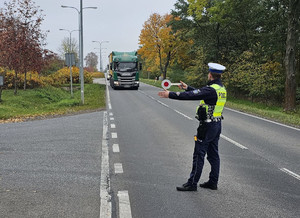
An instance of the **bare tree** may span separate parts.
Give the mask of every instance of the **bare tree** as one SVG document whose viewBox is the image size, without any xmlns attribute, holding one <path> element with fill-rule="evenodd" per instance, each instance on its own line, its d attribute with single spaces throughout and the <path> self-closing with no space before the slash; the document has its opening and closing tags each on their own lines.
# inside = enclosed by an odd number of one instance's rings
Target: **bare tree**
<svg viewBox="0 0 300 218">
<path fill-rule="evenodd" d="M 95 69 L 97 68 L 98 60 L 98 56 L 93 52 L 89 52 L 91 53 L 88 53 L 84 60 L 86 61 L 86 66 L 89 68 Z"/>
<path fill-rule="evenodd" d="M 65 53 L 74 53 L 75 55 L 76 62 L 78 63 L 78 48 L 78 43 L 76 39 L 72 37 L 71 40 L 71 49 L 70 46 L 70 39 L 69 37 L 65 37 L 62 41 L 60 47 L 58 49 L 59 54 L 63 60 L 65 57 Z"/>
</svg>

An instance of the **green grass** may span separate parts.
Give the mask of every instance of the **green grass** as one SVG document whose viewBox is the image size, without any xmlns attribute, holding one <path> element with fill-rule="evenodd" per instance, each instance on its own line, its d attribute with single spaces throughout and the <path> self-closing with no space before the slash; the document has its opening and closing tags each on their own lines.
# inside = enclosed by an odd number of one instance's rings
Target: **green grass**
<svg viewBox="0 0 300 218">
<path fill-rule="evenodd" d="M 29 117 L 42 116 L 71 113 L 83 110 L 92 110 L 101 108 L 105 108 L 105 86 L 97 84 L 85 84 L 85 104 L 81 106 L 81 100 L 80 87 L 77 85 L 74 86 L 74 98 L 71 98 L 70 92 L 62 88 L 56 88 L 51 86 L 43 88 L 23 90 L 18 90 L 18 94 L 14 96 L 13 90 L 2 90 L 2 102 L 0 102 L 0 120 L 13 119 L 20 119 Z"/>
<path fill-rule="evenodd" d="M 237 99 L 229 98 L 226 103 L 226 107 L 234 109 L 255 115 L 268 119 L 280 122 L 289 125 L 300 127 L 300 105 L 297 105 L 296 111 L 294 112 L 284 112 L 282 107 L 272 106 L 268 106 L 264 104 L 260 103 L 254 103 L 250 101 Z M 142 82 L 161 88 L 161 81 L 154 82 L 156 80 L 141 79 L 141 83 Z M 171 91 L 182 91 L 177 86 L 173 86 L 168 90 Z"/>
</svg>

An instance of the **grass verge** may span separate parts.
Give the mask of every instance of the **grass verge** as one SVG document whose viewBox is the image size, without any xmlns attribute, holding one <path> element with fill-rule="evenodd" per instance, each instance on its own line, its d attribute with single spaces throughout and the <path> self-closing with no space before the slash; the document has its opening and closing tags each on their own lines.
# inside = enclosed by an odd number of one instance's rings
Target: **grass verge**
<svg viewBox="0 0 300 218">
<path fill-rule="evenodd" d="M 297 105 L 296 111 L 294 112 L 285 112 L 284 113 L 283 108 L 275 106 L 268 106 L 264 104 L 260 103 L 254 103 L 250 101 L 237 99 L 229 98 L 226 103 L 226 107 L 230 108 L 247 113 L 248 113 L 271 120 L 275 121 L 300 128 L 300 105 Z M 141 79 L 141 83 L 142 82 L 161 88 L 161 81 L 150 80 L 146 79 Z M 178 88 L 179 87 L 173 86 L 168 90 L 171 91 L 183 91 Z"/>
<path fill-rule="evenodd" d="M 37 117 L 66 114 L 86 110 L 93 110 L 105 108 L 105 85 L 93 84 L 85 84 L 85 104 L 81 106 L 81 94 L 79 85 L 74 85 L 74 98 L 71 98 L 70 91 L 63 88 L 58 88 L 50 86 L 43 88 L 23 90 L 18 90 L 18 94 L 14 96 L 13 90 L 3 90 L 2 95 L 2 102 L 0 102 L 0 122 L 20 121 Z"/>
</svg>

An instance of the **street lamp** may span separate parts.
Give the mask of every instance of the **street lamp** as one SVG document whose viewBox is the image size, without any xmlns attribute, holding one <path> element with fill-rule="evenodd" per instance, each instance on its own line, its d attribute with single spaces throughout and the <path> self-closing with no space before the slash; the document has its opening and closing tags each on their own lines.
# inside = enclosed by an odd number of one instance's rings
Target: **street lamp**
<svg viewBox="0 0 300 218">
<path fill-rule="evenodd" d="M 109 43 L 109 41 L 100 41 L 102 42 L 98 41 L 93 41 L 91 42 L 95 42 L 99 43 L 100 47 L 100 72 L 102 72 L 103 71 L 102 66 L 102 58 L 101 49 L 102 51 L 101 47 L 102 43 Z"/>
<path fill-rule="evenodd" d="M 78 12 L 79 22 L 79 48 L 80 66 L 80 72 L 81 90 L 81 103 L 84 104 L 84 82 L 83 65 L 83 9 L 93 9 L 97 9 L 97 7 L 85 7 L 83 8 L 83 2 L 84 1 L 80 0 L 80 10 L 77 9 L 77 8 L 70 6 L 61 5 L 62 8 L 69 8 L 74 9 Z"/>
<path fill-rule="evenodd" d="M 69 40 L 69 44 L 68 53 L 71 53 L 72 52 L 71 41 L 72 37 L 71 39 L 72 32 L 76 31 L 80 31 L 78 30 L 72 30 L 72 31 L 65 29 L 58 29 L 61 31 L 65 31 L 69 32 L 70 36 Z M 70 63 L 70 84 L 71 88 L 70 86 L 71 91 L 71 95 L 72 99 L 74 97 L 73 92 L 73 83 L 72 79 L 73 81 L 72 76 L 72 66 Z"/>
</svg>

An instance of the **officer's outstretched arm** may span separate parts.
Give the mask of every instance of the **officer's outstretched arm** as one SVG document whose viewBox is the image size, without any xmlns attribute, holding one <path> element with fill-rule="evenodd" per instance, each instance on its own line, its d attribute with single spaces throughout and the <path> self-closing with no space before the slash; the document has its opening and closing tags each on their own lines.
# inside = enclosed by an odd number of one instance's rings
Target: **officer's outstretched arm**
<svg viewBox="0 0 300 218">
<path fill-rule="evenodd" d="M 162 98 L 169 98 L 169 90 L 168 92 L 165 88 L 164 91 L 158 92 L 158 96 L 160 96 Z"/>
</svg>

